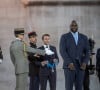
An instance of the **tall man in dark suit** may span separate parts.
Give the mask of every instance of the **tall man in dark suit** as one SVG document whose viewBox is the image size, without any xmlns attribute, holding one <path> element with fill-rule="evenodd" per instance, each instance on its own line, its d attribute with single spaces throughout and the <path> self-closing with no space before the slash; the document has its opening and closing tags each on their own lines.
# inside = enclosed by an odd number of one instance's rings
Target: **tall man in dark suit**
<svg viewBox="0 0 100 90">
<path fill-rule="evenodd" d="M 89 47 L 88 40 L 86 36 L 78 32 L 78 26 L 75 20 L 73 20 L 70 26 L 70 32 L 65 34 L 61 36 L 60 45 L 60 52 L 62 57 L 64 61 L 63 66 L 65 77 L 65 90 L 73 90 L 73 84 L 75 84 L 75 90 L 82 90 L 83 81 L 84 77 L 84 72 L 89 59 Z"/>
<path fill-rule="evenodd" d="M 50 89 L 51 90 L 56 90 L 56 65 L 57 65 L 59 61 L 56 49 L 57 48 L 51 45 L 50 44 L 50 35 L 48 34 L 44 34 L 42 37 L 42 38 L 44 45 L 39 48 L 40 49 L 44 50 L 49 53 L 47 54 L 49 55 L 46 55 L 42 57 L 41 56 L 41 60 L 40 75 L 40 90 L 46 90 L 47 85 L 47 81 L 49 81 Z"/>
<path fill-rule="evenodd" d="M 97 51 L 96 58 L 96 69 L 99 80 L 100 83 L 100 47 Z"/>
<path fill-rule="evenodd" d="M 39 70 L 40 66 L 38 64 L 39 60 L 38 62 L 39 59 L 38 58 L 40 57 L 33 53 L 28 53 L 29 65 L 29 73 L 30 81 L 29 90 L 39 90 Z M 28 33 L 29 40 L 30 42 L 30 46 L 33 48 L 37 48 L 37 44 L 36 46 L 37 40 L 37 36 L 36 32 L 33 31 L 33 32 Z"/>
</svg>

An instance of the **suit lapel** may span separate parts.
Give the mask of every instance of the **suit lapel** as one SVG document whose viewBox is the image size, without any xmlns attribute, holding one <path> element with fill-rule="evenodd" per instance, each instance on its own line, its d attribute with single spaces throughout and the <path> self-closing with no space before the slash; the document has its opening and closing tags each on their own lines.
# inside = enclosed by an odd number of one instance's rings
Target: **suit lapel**
<svg viewBox="0 0 100 90">
<path fill-rule="evenodd" d="M 79 45 L 81 41 L 81 36 L 79 32 L 78 35 L 78 41 L 77 45 L 76 44 L 75 40 L 71 32 L 69 32 L 69 34 L 71 38 L 71 43 L 72 41 L 74 45 L 77 46 L 79 46 Z"/>
<path fill-rule="evenodd" d="M 50 50 L 52 50 L 52 48 L 49 44 Z"/>
<path fill-rule="evenodd" d="M 45 46 L 40 47 L 42 48 L 42 50 L 46 49 L 43 47 Z"/>
<path fill-rule="evenodd" d="M 77 46 L 79 46 L 81 41 L 81 36 L 79 32 L 78 35 L 78 42 Z"/>
<path fill-rule="evenodd" d="M 71 38 L 71 43 L 76 46 L 76 43 L 74 38 L 71 32 L 69 32 L 70 40 Z"/>
</svg>

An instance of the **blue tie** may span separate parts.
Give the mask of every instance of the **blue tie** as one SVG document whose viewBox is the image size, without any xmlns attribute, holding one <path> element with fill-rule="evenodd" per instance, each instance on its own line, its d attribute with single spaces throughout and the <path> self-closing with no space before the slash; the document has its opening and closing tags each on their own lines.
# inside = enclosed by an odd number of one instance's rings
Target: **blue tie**
<svg viewBox="0 0 100 90">
<path fill-rule="evenodd" d="M 78 32 L 74 33 L 71 34 L 73 35 L 76 45 L 78 44 Z"/>
</svg>

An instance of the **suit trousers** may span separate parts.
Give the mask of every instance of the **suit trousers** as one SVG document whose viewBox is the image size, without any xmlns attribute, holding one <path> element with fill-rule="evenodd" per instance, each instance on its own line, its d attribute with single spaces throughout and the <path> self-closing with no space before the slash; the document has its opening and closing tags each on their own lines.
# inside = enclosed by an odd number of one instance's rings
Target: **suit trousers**
<svg viewBox="0 0 100 90">
<path fill-rule="evenodd" d="M 100 68 L 98 71 L 97 69 L 98 75 L 99 83 L 100 81 Z"/>
<path fill-rule="evenodd" d="M 44 70 L 40 70 L 40 90 L 46 90 L 47 85 L 47 81 L 49 81 L 50 89 L 51 90 L 56 90 L 56 71 L 55 69 L 53 73 L 51 69 L 49 69 L 45 68 L 47 69 L 45 72 L 45 69 L 43 74 L 42 71 Z"/>
<path fill-rule="evenodd" d="M 75 66 L 75 70 L 71 70 L 68 68 L 64 69 L 65 81 L 65 90 L 73 90 L 73 84 L 75 84 L 75 90 L 82 90 L 83 83 L 84 75 L 84 71 L 80 69 L 80 67 L 77 63 Z"/>
<path fill-rule="evenodd" d="M 16 77 L 16 89 L 14 90 L 28 90 L 28 73 L 24 73 L 22 74 L 17 74 Z"/>
<path fill-rule="evenodd" d="M 39 76 L 37 75 L 33 76 L 30 76 L 30 81 L 29 90 L 39 90 Z"/>
<path fill-rule="evenodd" d="M 84 78 L 83 85 L 83 90 L 90 90 L 89 86 L 90 84 L 90 79 L 89 75 L 89 71 L 86 67 Z"/>
</svg>

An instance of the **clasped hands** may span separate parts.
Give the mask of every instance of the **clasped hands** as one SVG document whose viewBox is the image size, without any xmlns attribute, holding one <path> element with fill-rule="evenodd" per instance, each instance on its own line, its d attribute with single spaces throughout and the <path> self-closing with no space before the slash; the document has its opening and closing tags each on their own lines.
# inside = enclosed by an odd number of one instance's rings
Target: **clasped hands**
<svg viewBox="0 0 100 90">
<path fill-rule="evenodd" d="M 48 61 L 42 61 L 41 64 L 43 66 L 47 65 L 48 63 Z"/>
<path fill-rule="evenodd" d="M 44 66 L 48 64 L 48 61 L 46 60 L 44 61 L 43 62 L 42 60 L 41 65 Z M 58 65 L 58 63 L 57 59 L 53 59 L 54 64 L 57 65 Z"/>
<path fill-rule="evenodd" d="M 71 70 L 75 70 L 75 67 L 73 63 L 70 63 L 68 66 L 69 69 Z M 80 67 L 80 69 L 85 70 L 86 68 L 86 63 L 82 63 Z"/>
</svg>

